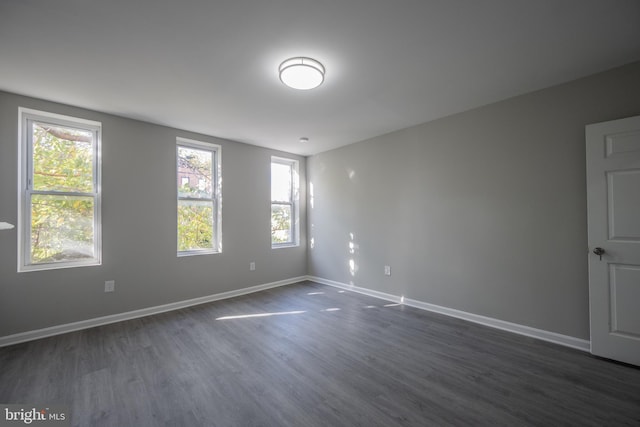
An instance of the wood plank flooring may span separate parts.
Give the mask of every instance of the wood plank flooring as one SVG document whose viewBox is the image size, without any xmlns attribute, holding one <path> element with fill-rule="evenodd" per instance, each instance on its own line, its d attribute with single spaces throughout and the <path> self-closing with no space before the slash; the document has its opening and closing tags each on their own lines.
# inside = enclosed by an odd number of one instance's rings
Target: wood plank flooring
<svg viewBox="0 0 640 427">
<path fill-rule="evenodd" d="M 640 426 L 640 369 L 592 357 L 586 353 L 439 315 L 314 283 L 304 282 L 232 299 L 11 346 L 0 349 L 0 403 L 61 404 L 70 406 L 72 425 L 79 426 L 510 426 Z"/>
</svg>

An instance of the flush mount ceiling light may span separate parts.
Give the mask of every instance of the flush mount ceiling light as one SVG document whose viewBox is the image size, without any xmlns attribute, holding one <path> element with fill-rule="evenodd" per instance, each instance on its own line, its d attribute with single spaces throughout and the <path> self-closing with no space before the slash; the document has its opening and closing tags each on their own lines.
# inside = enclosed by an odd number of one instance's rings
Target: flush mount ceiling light
<svg viewBox="0 0 640 427">
<path fill-rule="evenodd" d="M 308 90 L 318 87 L 324 81 L 325 68 L 321 63 L 311 58 L 303 57 L 295 57 L 286 60 L 280 64 L 279 71 L 280 80 L 286 85 L 294 89 L 301 90 Z"/>
</svg>

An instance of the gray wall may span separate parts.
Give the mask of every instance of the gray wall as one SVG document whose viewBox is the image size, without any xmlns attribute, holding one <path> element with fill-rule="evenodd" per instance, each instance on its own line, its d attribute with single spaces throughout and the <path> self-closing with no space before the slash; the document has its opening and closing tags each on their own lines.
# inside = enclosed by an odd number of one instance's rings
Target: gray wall
<svg viewBox="0 0 640 427">
<path fill-rule="evenodd" d="M 589 339 L 584 125 L 640 114 L 640 62 L 607 72 L 511 99 L 310 157 L 307 161 L 309 188 L 309 238 L 314 243 L 308 254 L 311 275 L 580 338 Z M 383 276 L 383 265 L 392 267 L 392 276 Z M 355 271 L 350 272 L 349 260 L 355 263 Z"/>
<path fill-rule="evenodd" d="M 0 336 L 178 301 L 305 275 L 307 270 L 305 188 L 301 195 L 301 247 L 272 250 L 270 244 L 270 155 L 277 155 L 300 160 L 301 183 L 305 181 L 305 159 L 297 156 L 119 117 L 0 92 L 0 220 L 17 224 L 17 135 L 19 106 L 101 121 L 103 126 L 102 152 L 103 196 L 103 266 L 17 273 L 17 230 L 0 231 Z M 177 258 L 176 253 L 175 141 L 177 136 L 216 143 L 222 146 L 223 201 L 222 226 L 223 252 L 219 254 Z M 116 280 L 116 292 L 104 293 L 104 280 Z M 249 271 L 249 261 L 256 261 L 256 271 Z"/>
<path fill-rule="evenodd" d="M 269 232 L 269 161 L 272 154 L 301 159 L 301 183 L 306 179 L 304 159 L 284 153 L 21 96 L 0 92 L 0 220 L 17 223 L 17 131 L 19 106 L 101 121 L 103 125 L 103 266 L 17 274 L 16 230 L 0 232 L 0 336 L 188 299 L 308 274 L 581 338 L 589 339 L 584 125 L 640 114 L 640 62 L 618 69 L 361 142 L 307 159 L 308 186 L 314 188 L 305 213 L 306 193 L 302 187 L 302 247 L 271 250 Z M 223 150 L 223 253 L 215 255 L 177 258 L 175 251 L 175 136 L 219 143 Z M 116 279 L 116 293 L 104 294 L 104 280 Z M 307 254 L 305 229 L 314 242 Z M 383 276 L 383 265 L 392 265 L 392 276 Z M 257 271 L 249 272 L 248 261 L 256 261 Z M 350 272 L 350 259 L 356 267 Z"/>
</svg>

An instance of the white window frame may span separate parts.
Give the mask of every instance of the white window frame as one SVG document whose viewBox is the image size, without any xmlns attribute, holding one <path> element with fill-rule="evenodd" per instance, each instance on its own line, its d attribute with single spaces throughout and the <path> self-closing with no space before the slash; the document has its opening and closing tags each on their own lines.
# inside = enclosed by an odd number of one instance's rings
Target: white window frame
<svg viewBox="0 0 640 427">
<path fill-rule="evenodd" d="M 177 255 L 179 257 L 198 255 L 214 254 L 222 252 L 222 182 L 221 165 L 222 159 L 221 146 L 216 144 L 184 138 L 176 137 L 176 184 L 179 171 L 179 148 L 183 147 L 212 152 L 212 168 L 213 212 L 213 225 L 214 240 L 212 248 L 179 251 L 178 247 L 179 241 L 176 216 L 176 243 Z M 176 186 L 176 215 L 178 204 L 180 200 L 208 200 L 210 199 L 180 197 L 178 188 Z"/>
<path fill-rule="evenodd" d="M 299 246 L 300 225 L 299 220 L 299 162 L 294 159 L 272 156 L 270 165 L 276 163 L 289 166 L 291 171 L 291 202 L 281 201 L 274 201 L 272 197 L 270 198 L 272 207 L 274 204 L 283 205 L 291 205 L 291 221 L 292 225 L 291 230 L 291 241 L 287 242 L 277 243 L 271 242 L 272 249 L 295 247 Z"/>
<path fill-rule="evenodd" d="M 19 107 L 19 130 L 18 195 L 18 272 L 36 271 L 102 265 L 101 198 L 101 134 L 102 126 L 101 122 L 21 107 Z M 32 194 L 83 196 L 94 198 L 94 238 L 93 245 L 94 257 L 89 259 L 35 264 L 31 262 L 31 198 Z M 64 192 L 52 190 L 45 191 L 33 189 L 33 166 L 32 162 L 33 142 L 31 128 L 33 122 L 42 122 L 58 126 L 68 127 L 85 130 L 92 132 L 94 140 L 93 149 L 93 192 Z"/>
</svg>

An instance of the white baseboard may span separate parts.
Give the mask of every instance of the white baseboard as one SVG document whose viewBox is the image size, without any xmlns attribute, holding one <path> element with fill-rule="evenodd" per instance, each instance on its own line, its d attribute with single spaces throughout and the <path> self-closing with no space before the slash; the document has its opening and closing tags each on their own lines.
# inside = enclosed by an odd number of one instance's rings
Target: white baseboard
<svg viewBox="0 0 640 427">
<path fill-rule="evenodd" d="M 0 347 L 11 345 L 70 332 L 123 321 L 143 317 L 215 301 L 235 297 L 268 289 L 291 284 L 306 280 L 307 276 L 303 276 L 259 285 L 182 301 L 121 313 L 89 319 L 71 323 L 59 325 L 31 331 L 0 337 Z"/>
<path fill-rule="evenodd" d="M 531 337 L 588 352 L 590 351 L 590 341 L 539 329 L 445 307 L 356 286 L 313 276 L 303 276 L 254 286 L 250 287 L 162 305 L 60 325 L 6 336 L 0 337 L 0 347 L 11 345 L 70 332 L 161 313 L 219 300 L 226 299 L 307 280 L 360 293 L 381 299 L 458 318 L 491 327 Z"/>
<path fill-rule="evenodd" d="M 588 352 L 590 352 L 590 341 L 514 323 L 445 307 L 364 288 L 313 276 L 307 276 L 308 280 L 323 284 L 328 285 L 355 292 L 425 310 L 442 314 L 514 333 L 550 342 L 564 346 Z"/>
</svg>

